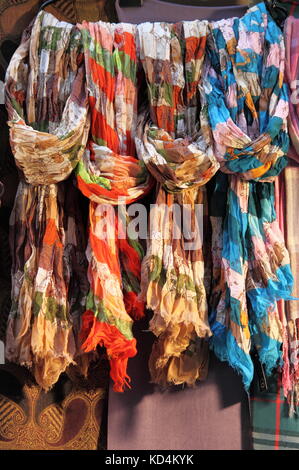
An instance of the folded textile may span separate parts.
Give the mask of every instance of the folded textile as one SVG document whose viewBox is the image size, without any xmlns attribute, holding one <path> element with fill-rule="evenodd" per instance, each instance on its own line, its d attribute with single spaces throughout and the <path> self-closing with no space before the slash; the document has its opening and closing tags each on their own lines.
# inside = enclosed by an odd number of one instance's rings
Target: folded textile
<svg viewBox="0 0 299 470">
<path fill-rule="evenodd" d="M 175 24 L 157 23 L 145 23 L 138 26 L 138 40 L 141 60 L 147 81 L 150 111 L 150 118 L 145 115 L 140 117 L 138 133 L 136 143 L 139 155 L 157 182 L 157 194 L 154 208 L 151 212 L 147 251 L 142 268 L 142 289 L 147 305 L 155 313 L 150 323 L 150 329 L 157 337 L 149 362 L 152 381 L 163 386 L 186 383 L 192 386 L 197 379 L 204 379 L 207 373 L 208 353 L 208 343 L 200 338 L 208 338 L 211 334 L 208 322 L 206 291 L 204 283 L 205 271 L 203 247 L 201 243 L 193 247 L 190 243 L 200 236 L 196 208 L 204 206 L 203 217 L 207 208 L 206 194 L 204 186 L 216 172 L 219 166 L 202 134 L 199 118 L 200 109 L 199 86 L 204 58 L 208 22 L 195 21 Z M 190 229 L 186 230 L 188 217 L 190 221 Z M 180 214 L 175 214 L 177 208 Z"/>
<path fill-rule="evenodd" d="M 267 379 L 267 392 L 259 390 L 258 383 L 255 383 L 252 400 L 252 428 L 253 450 L 299 450 L 299 441 L 298 424 L 297 419 L 289 419 L 288 412 L 288 405 L 283 395 L 283 391 L 281 384 L 280 375 L 275 373 Z"/>
<path fill-rule="evenodd" d="M 144 196 L 152 187 L 151 178 L 142 162 L 135 158 L 135 139 L 137 120 L 137 60 L 135 40 L 135 26 L 125 24 L 91 23 L 83 22 L 79 27 L 83 40 L 87 77 L 87 83 L 91 113 L 91 137 L 82 160 L 76 169 L 78 186 L 84 195 L 90 199 L 89 220 L 89 241 L 87 253 L 89 262 L 88 275 L 90 286 L 81 334 L 83 342 L 82 348 L 87 352 L 96 349 L 98 345 L 105 346 L 110 363 L 110 375 L 114 382 L 114 390 L 121 392 L 129 383 L 130 379 L 126 372 L 128 359 L 137 353 L 136 344 L 132 331 L 133 319 L 140 319 L 144 314 L 144 303 L 140 297 L 140 274 L 143 251 L 139 242 L 127 233 L 126 224 L 130 220 L 125 206 Z"/>
<path fill-rule="evenodd" d="M 73 362 L 78 351 L 73 328 L 80 328 L 80 317 L 85 304 L 88 285 L 84 270 L 85 259 L 84 250 L 84 231 L 76 207 L 70 207 L 69 201 L 75 202 L 77 190 L 71 182 L 64 183 L 76 166 L 84 150 L 89 128 L 87 95 L 84 77 L 85 72 L 80 41 L 80 33 L 72 25 L 59 21 L 51 15 L 41 12 L 23 36 L 21 44 L 13 56 L 7 71 L 5 95 L 10 127 L 10 142 L 16 163 L 21 172 L 21 179 L 10 221 L 11 227 L 10 235 L 12 259 L 12 307 L 8 322 L 6 342 L 6 358 L 10 361 L 30 366 L 38 383 L 45 389 L 50 388 L 69 364 Z"/>
<path fill-rule="evenodd" d="M 280 299 L 290 299 L 293 283 L 289 257 L 276 217 L 274 206 L 274 188 L 273 181 L 286 165 L 289 141 L 287 131 L 288 101 L 287 89 L 283 83 L 285 52 L 282 32 L 270 16 L 263 2 L 251 8 L 241 19 L 223 20 L 212 24 L 208 44 L 208 59 L 204 81 L 207 103 L 207 111 L 214 138 L 214 149 L 221 170 L 216 177 L 215 185 L 211 200 L 211 220 L 213 227 L 213 288 L 210 319 L 212 332 L 211 346 L 219 358 L 229 362 L 242 376 L 244 384 L 247 390 L 253 378 L 253 365 L 250 355 L 251 348 L 255 347 L 268 374 L 281 362 L 281 346 L 284 336 L 283 323 L 279 317 L 276 301 Z"/>
</svg>

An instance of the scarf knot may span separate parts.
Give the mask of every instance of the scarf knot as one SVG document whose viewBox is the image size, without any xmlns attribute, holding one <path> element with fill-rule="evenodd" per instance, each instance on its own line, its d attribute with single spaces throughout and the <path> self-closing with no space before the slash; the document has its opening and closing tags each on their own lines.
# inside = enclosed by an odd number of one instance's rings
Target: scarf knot
<svg viewBox="0 0 299 470">
<path fill-rule="evenodd" d="M 219 167 L 219 165 L 214 157 L 212 150 L 206 144 L 202 134 L 198 132 L 191 137 L 187 136 L 183 138 L 172 138 L 169 132 L 156 126 L 151 122 L 146 122 L 144 126 L 140 126 L 139 131 L 139 135 L 136 139 L 136 147 L 148 170 L 158 183 L 160 183 L 165 191 L 174 194 L 198 188 L 206 184 L 216 172 Z"/>
</svg>

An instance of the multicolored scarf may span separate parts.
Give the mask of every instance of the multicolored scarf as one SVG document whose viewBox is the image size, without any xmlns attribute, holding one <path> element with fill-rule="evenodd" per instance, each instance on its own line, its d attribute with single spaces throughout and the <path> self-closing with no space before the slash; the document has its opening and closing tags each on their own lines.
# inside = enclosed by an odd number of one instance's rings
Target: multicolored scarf
<svg viewBox="0 0 299 470">
<path fill-rule="evenodd" d="M 299 34 L 298 30 L 299 20 L 293 16 L 289 16 L 285 24 L 284 30 L 286 54 L 285 75 L 285 81 L 287 82 L 290 96 L 289 103 L 288 129 L 291 143 L 289 151 L 289 156 L 294 160 L 299 163 L 299 100 L 298 91 L 299 69 L 299 56 L 298 52 L 299 42 Z"/>
<path fill-rule="evenodd" d="M 192 249 L 190 233 L 196 231 L 197 222 L 196 207 L 203 206 L 206 211 L 206 194 L 204 186 L 216 172 L 219 166 L 200 131 L 199 112 L 199 86 L 206 46 L 207 22 L 194 21 L 175 24 L 155 23 L 145 23 L 138 26 L 138 36 L 140 55 L 147 81 L 151 119 L 140 117 L 137 145 L 138 153 L 158 183 L 155 205 L 151 212 L 147 252 L 143 261 L 142 276 L 142 290 L 148 306 L 155 313 L 150 323 L 150 329 L 158 338 L 153 348 L 149 363 L 152 381 L 161 385 L 186 383 L 191 386 L 196 380 L 205 378 L 207 372 L 208 354 L 208 342 L 199 340 L 210 336 L 205 285 L 205 266 L 202 244 Z M 192 228 L 186 234 L 187 214 Z M 174 214 L 175 207 L 179 209 L 179 215 Z"/>
<path fill-rule="evenodd" d="M 11 218 L 11 250 L 13 258 L 12 277 L 12 308 L 7 329 L 6 356 L 8 360 L 32 367 L 36 380 L 43 388 L 48 389 L 57 381 L 59 376 L 74 359 L 77 349 L 73 327 L 79 329 L 80 317 L 85 303 L 88 285 L 84 272 L 85 257 L 82 225 L 75 207 L 70 207 L 69 201 L 76 203 L 76 188 L 70 183 L 60 183 L 69 177 L 82 155 L 87 140 L 89 127 L 87 95 L 84 78 L 85 73 L 79 33 L 72 25 L 59 21 L 51 15 L 41 12 L 23 38 L 8 67 L 6 79 L 6 104 L 10 122 L 10 140 L 16 163 L 22 174 Z"/>
<path fill-rule="evenodd" d="M 128 359 L 136 354 L 136 341 L 133 337 L 132 330 L 133 319 L 138 319 L 144 315 L 144 304 L 139 296 L 141 261 L 143 254 L 141 245 L 127 234 L 125 222 L 130 220 L 124 207 L 120 212 L 118 206 L 130 204 L 146 194 L 152 188 L 151 179 L 142 162 L 135 158 L 135 137 L 137 121 L 137 61 L 135 41 L 135 26 L 127 24 L 89 23 L 85 22 L 79 26 L 83 39 L 91 115 L 91 136 L 88 148 L 77 168 L 78 186 L 84 195 L 90 199 L 88 256 L 89 262 L 88 275 L 91 287 L 88 297 L 82 328 L 83 349 L 87 352 L 95 349 L 99 345 L 105 347 L 110 361 L 111 371 L 115 391 L 123 391 L 125 386 L 129 386 L 129 378 L 126 372 Z"/>
<path fill-rule="evenodd" d="M 299 290 L 298 275 L 299 263 L 297 233 L 297 212 L 298 208 L 297 199 L 297 189 L 299 182 L 299 101 L 298 90 L 299 70 L 298 66 L 299 26 L 299 19 L 289 15 L 284 26 L 284 31 L 286 52 L 285 81 L 287 82 L 289 91 L 289 106 L 288 127 L 291 143 L 289 151 L 289 164 L 285 171 L 284 177 L 285 189 L 285 227 L 286 243 L 290 254 L 291 264 L 294 274 L 294 290 L 293 295 L 299 298 Z M 299 318 L 298 301 L 290 301 L 285 303 L 287 322 L 286 363 L 284 364 L 282 382 L 284 393 L 290 404 L 290 414 L 292 415 L 294 411 L 299 406 Z"/>
<path fill-rule="evenodd" d="M 289 258 L 276 218 L 274 207 L 274 186 L 272 182 L 286 165 L 289 139 L 287 133 L 288 97 L 286 88 L 283 83 L 285 52 L 282 33 L 269 14 L 264 4 L 260 3 L 247 11 L 243 18 L 219 21 L 212 25 L 208 45 L 209 62 L 206 69 L 205 82 L 208 115 L 214 138 L 214 150 L 222 171 L 217 175 L 211 202 L 211 220 L 213 227 L 213 293 L 211 297 L 211 328 L 214 334 L 211 340 L 211 346 L 219 358 L 229 362 L 242 376 L 244 384 L 247 390 L 253 378 L 253 364 L 250 354 L 252 347 L 256 348 L 268 374 L 281 360 L 281 347 L 284 333 L 275 302 L 281 298 L 290 299 L 293 283 Z"/>
</svg>

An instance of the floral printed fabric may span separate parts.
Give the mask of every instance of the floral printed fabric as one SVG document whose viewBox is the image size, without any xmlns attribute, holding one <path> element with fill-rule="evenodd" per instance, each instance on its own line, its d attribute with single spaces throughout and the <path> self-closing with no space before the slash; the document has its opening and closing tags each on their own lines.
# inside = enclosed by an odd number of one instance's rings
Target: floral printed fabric
<svg viewBox="0 0 299 470">
<path fill-rule="evenodd" d="M 83 351 L 92 351 L 99 345 L 106 347 L 111 367 L 110 375 L 114 382 L 114 391 L 123 391 L 125 386 L 129 386 L 129 378 L 126 371 L 128 359 L 137 353 L 136 344 L 132 331 L 133 320 L 144 316 L 144 304 L 139 295 L 141 262 L 143 252 L 138 240 L 131 239 L 126 231 L 126 222 L 128 218 L 125 207 L 118 211 L 118 206 L 130 204 L 146 194 L 152 187 L 151 180 L 143 164 L 135 156 L 135 137 L 137 121 L 137 61 L 135 39 L 135 26 L 123 24 L 85 23 L 79 26 L 83 39 L 90 107 L 91 111 L 91 138 L 82 160 L 77 167 L 78 186 L 84 195 L 90 199 L 88 256 L 89 262 L 88 277 L 91 285 L 82 327 Z"/>
<path fill-rule="evenodd" d="M 205 86 L 208 114 L 214 138 L 214 150 L 221 169 L 216 178 L 214 192 L 211 199 L 211 220 L 213 227 L 213 293 L 211 299 L 211 314 L 210 319 L 212 332 L 211 345 L 219 359 L 228 361 L 242 376 L 244 384 L 247 390 L 253 378 L 253 365 L 250 355 L 251 348 L 255 346 L 268 374 L 281 360 L 281 345 L 284 338 L 283 321 L 279 318 L 276 303 L 279 298 L 289 299 L 293 284 L 288 255 L 276 218 L 274 207 L 274 188 L 272 182 L 285 166 L 289 140 L 287 132 L 288 98 L 286 88 L 283 84 L 285 51 L 282 33 L 268 13 L 264 3 L 251 8 L 241 19 L 224 20 L 211 25 L 211 34 L 208 46 L 209 56 L 205 77 Z"/>
<path fill-rule="evenodd" d="M 40 12 L 30 29 L 24 33 L 22 43 L 15 53 L 7 70 L 6 83 L 6 104 L 10 122 L 10 139 L 16 162 L 23 175 L 19 186 L 11 219 L 11 250 L 13 258 L 12 277 L 12 308 L 7 328 L 6 355 L 8 360 L 32 367 L 37 382 L 46 390 L 51 387 L 79 352 L 76 338 L 80 323 L 80 317 L 85 304 L 88 285 L 84 268 L 85 263 L 82 223 L 73 204 L 76 200 L 76 190 L 71 182 L 61 183 L 71 174 L 84 150 L 89 128 L 87 98 L 79 32 L 72 25 L 59 21 L 51 15 Z"/>
<path fill-rule="evenodd" d="M 188 209 L 192 227 L 196 226 L 196 205 L 202 205 L 206 208 L 206 195 L 204 186 L 218 170 L 218 164 L 202 134 L 198 118 L 200 112 L 199 87 L 204 59 L 208 22 L 195 21 L 175 24 L 147 23 L 138 26 L 138 39 L 141 59 L 147 82 L 151 120 L 146 115 L 140 117 L 138 136 L 136 140 L 139 155 L 158 183 L 155 209 L 151 212 L 151 224 L 146 255 L 143 261 L 142 276 L 142 290 L 148 307 L 153 310 L 154 315 L 150 323 L 150 329 L 158 338 L 153 348 L 149 363 L 152 381 L 161 385 L 186 383 L 191 386 L 196 380 L 205 378 L 207 371 L 207 342 L 200 339 L 210 337 L 206 292 L 204 284 L 205 266 L 202 246 L 192 249 L 188 237 L 183 228 L 183 207 Z M 182 218 L 178 219 L 173 212 L 177 205 Z"/>
</svg>

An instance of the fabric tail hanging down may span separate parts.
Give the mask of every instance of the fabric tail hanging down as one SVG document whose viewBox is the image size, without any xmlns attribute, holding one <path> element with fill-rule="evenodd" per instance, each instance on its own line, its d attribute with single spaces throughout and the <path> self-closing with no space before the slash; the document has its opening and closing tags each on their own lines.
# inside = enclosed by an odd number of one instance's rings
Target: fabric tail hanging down
<svg viewBox="0 0 299 470">
<path fill-rule="evenodd" d="M 201 132 L 199 117 L 200 112 L 199 87 L 205 51 L 208 21 L 195 21 L 175 24 L 157 23 L 145 23 L 138 26 L 138 46 L 148 88 L 150 116 L 140 114 L 136 144 L 138 153 L 157 182 L 157 194 L 154 207 L 151 211 L 147 251 L 142 267 L 142 292 L 148 308 L 152 309 L 154 314 L 149 327 L 157 338 L 152 350 L 149 364 L 152 381 L 164 387 L 170 384 L 184 384 L 193 385 L 197 380 L 206 378 L 208 362 L 208 344 L 207 339 L 210 335 L 206 294 L 209 276 L 205 264 L 203 248 L 196 208 L 203 205 L 203 234 L 206 235 L 207 208 L 205 185 L 216 172 L 219 166 Z M 186 233 L 186 224 L 190 222 L 190 230 Z"/>
<path fill-rule="evenodd" d="M 289 15 L 284 26 L 284 32 L 286 52 L 286 68 L 285 79 L 287 83 L 289 91 L 289 106 L 288 127 L 291 144 L 289 151 L 289 163 L 285 171 L 284 177 L 285 197 L 285 223 L 286 241 L 291 260 L 291 264 L 294 274 L 294 290 L 293 294 L 297 299 L 299 296 L 299 283 L 298 279 L 299 259 L 299 250 L 297 228 L 297 215 L 299 200 L 297 194 L 297 190 L 299 183 L 299 99 L 298 95 L 299 65 L 298 59 L 299 31 L 299 19 Z M 288 397 L 291 415 L 296 408 L 298 413 L 299 399 L 299 310 L 298 301 L 290 301 L 285 304 L 287 323 L 288 338 L 287 353 L 288 367 L 284 366 L 282 381 L 285 396 Z"/>
<path fill-rule="evenodd" d="M 71 182 L 64 183 L 80 160 L 87 140 L 89 127 L 87 95 L 84 78 L 85 74 L 84 61 L 80 44 L 80 32 L 72 25 L 59 21 L 50 14 L 41 12 L 23 36 L 21 44 L 15 53 L 7 70 L 5 95 L 9 119 L 11 145 L 17 166 L 20 170 L 21 179 L 11 217 L 11 250 L 13 259 L 12 274 L 12 307 L 8 323 L 6 343 L 6 358 L 10 361 L 31 367 L 37 381 L 43 388 L 48 389 L 58 380 L 60 374 L 73 362 L 78 352 L 73 327 L 77 328 L 85 303 L 88 290 L 88 282 L 84 272 L 84 233 L 76 207 L 70 208 L 69 200 L 75 201 L 77 190 Z M 76 259 L 76 263 L 71 263 L 71 259 Z"/>
<path fill-rule="evenodd" d="M 79 26 L 83 39 L 90 107 L 91 111 L 91 127 L 90 140 L 82 161 L 77 168 L 77 176 L 78 186 L 84 195 L 90 199 L 89 220 L 89 242 L 87 253 L 89 264 L 88 274 L 90 287 L 81 333 L 84 351 L 88 352 L 96 349 L 98 345 L 105 347 L 110 361 L 110 375 L 114 382 L 114 391 L 123 391 L 125 386 L 129 386 L 130 379 L 126 372 L 128 359 L 137 353 L 136 342 L 132 333 L 133 319 L 140 319 L 144 314 L 144 303 L 140 298 L 140 273 L 143 254 L 142 248 L 136 237 L 130 236 L 126 230 L 126 224 L 130 219 L 124 206 L 136 201 L 152 189 L 152 181 L 142 162 L 135 158 L 135 139 L 137 120 L 137 61 L 135 41 L 135 26 L 127 24 L 90 23 L 85 22 Z"/>
<path fill-rule="evenodd" d="M 288 99 L 286 87 L 283 83 L 285 51 L 282 33 L 269 14 L 263 2 L 253 7 L 240 19 L 223 20 L 212 24 L 208 44 L 208 55 L 204 83 L 208 103 L 207 110 L 214 137 L 214 148 L 221 170 L 216 177 L 214 191 L 211 201 L 211 220 L 213 227 L 213 286 L 210 321 L 213 334 L 211 345 L 217 356 L 222 360 L 228 361 L 242 376 L 244 384 L 247 390 L 253 378 L 253 365 L 250 354 L 251 348 L 255 347 L 267 373 L 282 362 L 281 346 L 285 335 L 284 328 L 285 321 L 280 320 L 276 302 L 280 299 L 290 299 L 293 283 L 289 256 L 277 222 L 274 207 L 274 180 L 286 165 L 289 142 L 287 131 Z"/>
</svg>

